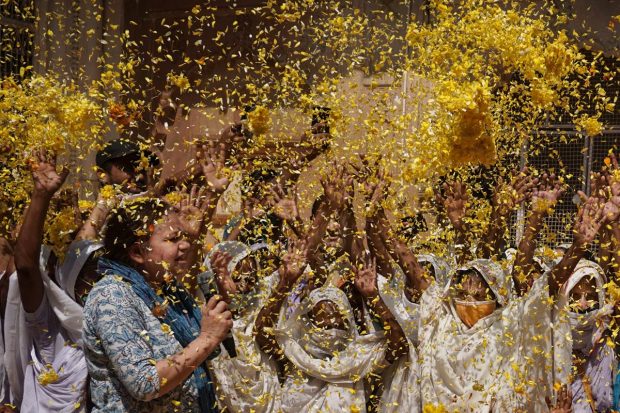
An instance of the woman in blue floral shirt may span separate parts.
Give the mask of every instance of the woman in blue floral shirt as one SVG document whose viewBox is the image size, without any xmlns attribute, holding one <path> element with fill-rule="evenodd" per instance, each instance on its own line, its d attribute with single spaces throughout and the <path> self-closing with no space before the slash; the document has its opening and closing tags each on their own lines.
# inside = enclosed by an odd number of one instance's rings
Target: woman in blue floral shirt
<svg viewBox="0 0 620 413">
<path fill-rule="evenodd" d="M 90 292 L 84 308 L 84 346 L 90 378 L 90 390 L 95 412 L 208 412 L 217 411 L 214 389 L 204 361 L 224 338 L 232 325 L 231 316 L 224 302 L 215 297 L 199 309 L 187 292 L 172 281 L 178 273 L 187 273 L 191 264 L 189 243 L 181 215 L 172 211 L 161 201 L 154 199 L 142 199 L 119 207 L 110 218 L 104 242 L 107 256 L 99 261 L 99 268 L 104 276 Z"/>
</svg>

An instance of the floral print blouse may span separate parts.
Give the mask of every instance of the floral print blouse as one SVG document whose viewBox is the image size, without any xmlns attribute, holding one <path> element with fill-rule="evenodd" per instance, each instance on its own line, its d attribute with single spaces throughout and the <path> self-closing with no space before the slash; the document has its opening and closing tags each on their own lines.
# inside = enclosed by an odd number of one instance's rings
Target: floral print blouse
<svg viewBox="0 0 620 413">
<path fill-rule="evenodd" d="M 154 398 L 160 387 L 159 379 L 154 362 L 178 353 L 182 348 L 166 325 L 162 325 L 146 305 L 133 291 L 130 285 L 114 275 L 105 275 L 93 288 L 89 295 L 84 308 L 84 325 L 83 334 L 84 348 L 90 379 L 90 389 L 92 401 L 94 405 L 93 412 L 121 412 L 144 413 L 173 412 L 200 412 L 196 388 L 191 377 L 182 385 L 162 397 Z"/>
</svg>

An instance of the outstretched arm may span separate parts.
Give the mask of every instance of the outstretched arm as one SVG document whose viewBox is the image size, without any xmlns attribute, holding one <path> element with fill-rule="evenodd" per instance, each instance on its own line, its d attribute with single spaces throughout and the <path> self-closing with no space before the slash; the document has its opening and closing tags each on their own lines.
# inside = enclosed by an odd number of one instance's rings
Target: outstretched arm
<svg viewBox="0 0 620 413">
<path fill-rule="evenodd" d="M 464 183 L 457 181 L 443 184 L 444 195 L 440 195 L 439 191 L 436 195 L 436 201 L 442 207 L 456 234 L 456 242 L 460 249 L 457 253 L 458 255 L 457 259 L 458 263 L 463 263 L 471 260 L 471 252 L 470 241 L 467 235 L 467 230 L 464 219 L 465 218 L 468 199 L 467 189 Z"/>
<path fill-rule="evenodd" d="M 389 223 L 385 215 L 382 203 L 385 199 L 387 195 L 387 183 L 383 176 L 383 172 L 378 172 L 376 178 L 378 183 L 374 184 L 369 182 L 366 183 L 366 190 L 369 196 L 367 203 L 366 210 L 370 212 L 366 219 L 366 234 L 368 238 L 368 244 L 371 254 L 376 258 L 377 268 L 380 274 L 389 278 L 393 273 L 392 266 L 390 260 L 391 255 L 384 238 L 389 236 Z M 393 259 L 397 262 L 397 257 Z"/>
<path fill-rule="evenodd" d="M 505 244 L 505 233 L 512 211 L 528 197 L 531 191 L 537 183 L 537 179 L 532 178 L 527 168 L 523 168 L 519 173 L 513 173 L 511 181 L 508 185 L 502 181 L 499 182 L 493 197 L 491 218 L 486 236 L 484 241 L 480 247 L 482 251 L 483 257 L 488 258 L 499 255 L 504 250 Z"/>
<path fill-rule="evenodd" d="M 574 239 L 572 245 L 566 252 L 561 261 L 552 268 L 549 277 L 549 294 L 554 296 L 557 295 L 561 287 L 568 279 L 573 272 L 577 264 L 584 256 L 588 246 L 595 238 L 599 230 L 605 219 L 603 211 L 603 205 L 600 199 L 595 197 L 589 197 L 586 201 L 582 208 L 578 212 L 574 230 Z"/>
<path fill-rule="evenodd" d="M 31 313 L 35 312 L 43 300 L 44 288 L 39 263 L 39 259 L 43 236 L 43 230 L 47 211 L 51 200 L 54 194 L 63 184 L 69 172 L 67 168 L 63 168 L 61 172 L 56 171 L 56 156 L 41 150 L 37 155 L 37 161 L 32 164 L 32 173 L 34 184 L 34 190 L 31 197 L 31 202 L 26 212 L 15 248 L 15 262 L 23 307 L 26 312 Z"/>
<path fill-rule="evenodd" d="M 273 331 L 277 324 L 279 314 L 282 306 L 288 295 L 303 272 L 306 264 L 305 258 L 307 254 L 307 249 L 304 241 L 301 241 L 297 244 L 290 244 L 287 254 L 283 257 L 282 264 L 279 270 L 280 280 L 264 307 L 260 311 L 257 317 L 254 328 L 254 337 L 261 350 L 270 355 L 280 359 L 282 355 L 282 352 L 278 345 Z"/>
<path fill-rule="evenodd" d="M 409 249 L 408 245 L 399 238 L 395 237 L 390 234 L 389 223 L 382 210 L 378 215 L 379 226 L 383 242 L 386 246 L 389 253 L 402 269 L 408 279 L 408 283 L 412 288 L 412 300 L 417 301 L 425 290 L 429 287 L 432 281 L 425 269 L 421 266 L 413 252 Z"/>
<path fill-rule="evenodd" d="M 297 237 L 302 237 L 303 223 L 299 215 L 297 203 L 297 195 L 294 187 L 289 187 L 286 191 L 280 182 L 275 182 L 274 188 L 271 188 L 272 198 L 272 209 L 275 214 L 284 221 Z"/>
<path fill-rule="evenodd" d="M 207 183 L 208 188 L 209 202 L 204 216 L 210 221 L 216 210 L 219 199 L 226 190 L 231 182 L 224 172 L 224 166 L 226 155 L 226 148 L 223 143 L 217 149 L 213 144 L 209 146 L 203 146 L 201 151 L 198 157 L 202 171 Z"/>
<path fill-rule="evenodd" d="M 357 270 L 355 281 L 356 288 L 365 299 L 369 307 L 374 313 L 384 324 L 384 329 L 387 339 L 386 361 L 391 363 L 408 353 L 408 344 L 404 333 L 401 327 L 391 312 L 385 304 L 379 294 L 377 284 L 376 261 L 368 259 L 364 266 Z"/>
<path fill-rule="evenodd" d="M 100 232 L 103 227 L 109 212 L 116 202 L 115 198 L 109 200 L 105 199 L 102 193 L 100 192 L 95 206 L 90 213 L 89 218 L 85 221 L 75 237 L 75 240 L 94 240 L 100 238 Z"/>
<path fill-rule="evenodd" d="M 530 286 L 534 269 L 533 260 L 536 248 L 536 239 L 542 228 L 545 216 L 550 213 L 560 197 L 563 191 L 561 182 L 554 175 L 548 176 L 545 174 L 542 179 L 538 188 L 534 190 L 532 201 L 532 210 L 526 222 L 523 237 L 518 247 L 517 253 L 513 267 L 512 274 L 517 294 L 521 296 L 526 293 Z"/>
<path fill-rule="evenodd" d="M 308 251 L 308 262 L 313 270 L 319 271 L 323 264 L 319 248 L 322 242 L 328 227 L 330 216 L 336 211 L 340 211 L 347 200 L 346 186 L 351 184 L 351 178 L 347 177 L 345 183 L 345 171 L 343 167 L 336 167 L 335 171 L 328 177 L 324 177 L 321 181 L 324 191 L 324 201 L 320 204 L 319 208 L 312 221 L 308 233 L 306 247 Z"/>
</svg>

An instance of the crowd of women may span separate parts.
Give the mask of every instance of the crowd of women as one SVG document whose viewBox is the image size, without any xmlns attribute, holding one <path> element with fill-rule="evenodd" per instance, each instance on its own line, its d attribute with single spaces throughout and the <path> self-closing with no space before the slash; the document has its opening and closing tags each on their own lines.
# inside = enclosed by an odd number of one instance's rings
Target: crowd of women
<svg viewBox="0 0 620 413">
<path fill-rule="evenodd" d="M 203 146 L 185 174 L 157 183 L 143 178 L 139 167 L 144 158 L 135 143 L 113 140 L 96 155 L 102 181 L 121 190 L 117 196 L 101 196 L 61 255 L 44 243 L 44 221 L 70 171 L 56 164 L 56 155 L 43 150 L 32 154 L 33 193 L 14 239 L 4 241 L 2 264 L 2 364 L 0 368 L 2 411 L 41 412 L 366 412 L 609 412 L 620 408 L 614 321 L 618 308 L 615 284 L 620 266 L 620 170 L 613 154 L 601 172 L 593 176 L 590 194 L 581 193 L 570 245 L 541 245 L 539 232 L 566 188 L 558 176 L 524 168 L 495 189 L 488 235 L 472 242 L 465 216 L 472 196 L 463 180 L 449 178 L 436 188 L 436 220 L 455 232 L 455 240 L 446 239 L 443 254 L 432 253 L 415 239 L 418 228 L 407 221 L 395 223 L 384 201 L 390 189 L 389 177 L 378 165 L 363 158 L 334 167 L 322 177 L 323 194 L 314 201 L 309 221 L 300 219 L 295 196 L 300 169 L 326 149 L 324 144 L 306 145 L 278 169 L 242 172 L 243 205 L 239 215 L 229 221 L 220 240 L 213 239 L 211 222 L 219 199 L 230 183 L 223 171 L 231 168 L 231 152 L 244 143 L 244 132 L 236 124 L 222 131 L 220 144 Z M 524 232 L 514 249 L 505 243 L 504 231 L 517 207 L 526 210 Z M 364 218 L 354 212 L 353 198 L 364 198 Z"/>
</svg>

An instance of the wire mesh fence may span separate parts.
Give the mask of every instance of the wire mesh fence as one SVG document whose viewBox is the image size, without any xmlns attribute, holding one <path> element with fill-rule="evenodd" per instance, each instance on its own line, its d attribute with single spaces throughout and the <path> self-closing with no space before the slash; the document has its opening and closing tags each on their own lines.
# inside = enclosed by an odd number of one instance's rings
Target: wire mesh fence
<svg viewBox="0 0 620 413">
<path fill-rule="evenodd" d="M 11 76 L 19 78 L 20 72 L 24 68 L 32 65 L 33 57 L 33 45 L 35 25 L 34 0 L 14 0 L 0 3 L 0 78 Z"/>
</svg>

